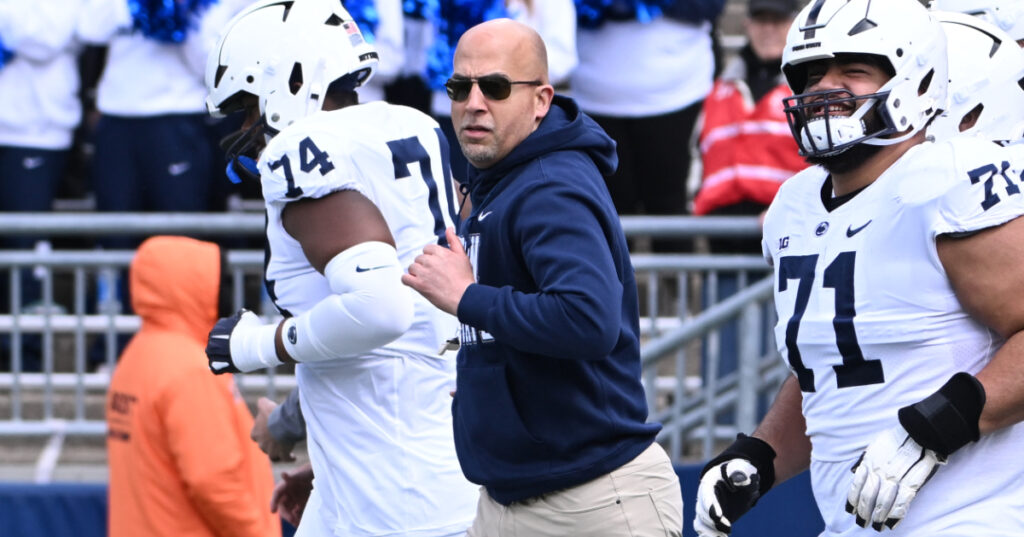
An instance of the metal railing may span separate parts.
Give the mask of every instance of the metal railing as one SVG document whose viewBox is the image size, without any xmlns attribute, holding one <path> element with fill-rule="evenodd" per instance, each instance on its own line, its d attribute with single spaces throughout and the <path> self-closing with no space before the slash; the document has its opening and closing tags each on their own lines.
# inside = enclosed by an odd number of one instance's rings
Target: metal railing
<svg viewBox="0 0 1024 537">
<path fill-rule="evenodd" d="M 786 374 L 770 337 L 771 270 L 760 256 L 635 253 L 632 258 L 641 290 L 644 379 L 652 418 L 665 424 L 660 437 L 674 459 L 709 457 L 716 441 L 729 439 L 738 431 L 750 431 L 757 422 L 762 400 L 772 394 Z M 5 271 L 11 296 L 8 314 L 0 314 L 0 334 L 9 337 L 10 368 L 0 374 L 0 394 L 8 393 L 9 411 L 0 410 L 0 436 L 105 435 L 105 421 L 87 406 L 105 392 L 110 370 L 115 364 L 118 334 L 131 334 L 139 328 L 139 318 L 114 311 L 95 312 L 90 302 L 92 282 L 104 272 L 128 267 L 134 251 L 64 250 L 60 251 L 0 251 L 0 278 Z M 259 237 L 264 233 L 264 215 L 247 213 L 192 214 L 59 214 L 1 213 L 0 234 L 44 237 L 179 234 L 203 237 Z M 760 225 L 754 217 L 622 217 L 626 236 L 659 238 L 760 236 Z M 247 291 L 262 279 L 263 251 L 231 250 L 227 255 L 236 306 L 246 305 Z M 269 374 L 236 375 L 241 387 L 273 396 L 279 390 L 294 387 L 294 376 Z M 41 276 L 42 306 L 26 310 L 21 304 L 21 270 L 30 268 Z M 41 342 L 39 372 L 26 371 L 24 342 L 32 335 Z M 98 339 L 105 345 L 106 372 L 95 372 L 88 362 L 87 351 Z M 720 281 L 731 280 L 738 293 L 723 299 L 716 295 Z M 69 288 L 67 306 L 57 306 L 55 282 Z M 738 322 L 735 341 L 728 345 L 723 341 L 724 327 Z M 54 404 L 58 392 L 73 402 L 58 411 Z M 31 413 L 26 411 L 26 394 L 38 394 Z M 721 366 L 728 361 L 736 366 L 726 370 Z"/>
</svg>

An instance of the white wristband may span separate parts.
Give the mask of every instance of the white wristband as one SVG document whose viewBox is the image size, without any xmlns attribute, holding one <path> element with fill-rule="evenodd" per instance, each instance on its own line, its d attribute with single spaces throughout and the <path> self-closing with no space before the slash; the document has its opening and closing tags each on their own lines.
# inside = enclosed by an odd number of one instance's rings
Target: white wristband
<svg viewBox="0 0 1024 537">
<path fill-rule="evenodd" d="M 231 359 L 237 369 L 243 372 L 250 372 L 260 369 L 274 367 L 283 363 L 277 356 L 275 340 L 277 324 L 264 325 L 260 323 L 258 316 L 248 311 L 231 332 L 230 347 Z"/>
</svg>

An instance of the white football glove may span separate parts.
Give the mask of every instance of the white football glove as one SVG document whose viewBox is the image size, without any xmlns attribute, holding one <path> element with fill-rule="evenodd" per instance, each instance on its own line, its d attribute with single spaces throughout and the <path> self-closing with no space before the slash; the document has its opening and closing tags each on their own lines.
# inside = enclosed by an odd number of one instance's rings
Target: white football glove
<svg viewBox="0 0 1024 537">
<path fill-rule="evenodd" d="M 883 432 L 871 442 L 853 468 L 854 476 L 848 495 L 847 512 L 855 515 L 857 524 L 865 529 L 870 523 L 874 530 L 881 532 L 884 527 L 894 528 L 906 516 L 909 505 L 920 489 L 947 460 L 930 449 L 922 448 L 901 425 Z"/>
<path fill-rule="evenodd" d="M 248 309 L 241 309 L 233 316 L 219 319 L 209 334 L 206 349 L 210 370 L 215 374 L 249 372 L 268 367 L 273 367 L 282 363 L 277 357 L 275 341 L 277 325 L 263 325 L 259 317 Z"/>
<path fill-rule="evenodd" d="M 741 458 L 734 458 L 710 468 L 702 477 L 698 487 L 694 528 L 699 537 L 726 537 L 732 531 L 732 523 L 752 507 L 760 496 L 759 486 L 760 480 L 757 470 L 749 461 Z"/>
</svg>

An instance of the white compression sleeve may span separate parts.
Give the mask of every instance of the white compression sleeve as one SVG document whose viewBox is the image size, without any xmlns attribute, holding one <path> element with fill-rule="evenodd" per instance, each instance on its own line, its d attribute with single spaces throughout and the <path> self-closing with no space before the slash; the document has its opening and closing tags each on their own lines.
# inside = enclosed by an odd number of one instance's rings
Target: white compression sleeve
<svg viewBox="0 0 1024 537">
<path fill-rule="evenodd" d="M 317 362 L 361 354 L 382 346 L 400 337 L 411 325 L 414 313 L 412 290 L 401 283 L 401 276 L 404 271 L 399 262 L 395 248 L 386 243 L 371 241 L 358 244 L 335 256 L 325 267 L 324 273 L 334 294 L 323 299 L 307 312 L 285 321 L 282 333 L 283 343 L 289 355 L 298 362 Z"/>
</svg>

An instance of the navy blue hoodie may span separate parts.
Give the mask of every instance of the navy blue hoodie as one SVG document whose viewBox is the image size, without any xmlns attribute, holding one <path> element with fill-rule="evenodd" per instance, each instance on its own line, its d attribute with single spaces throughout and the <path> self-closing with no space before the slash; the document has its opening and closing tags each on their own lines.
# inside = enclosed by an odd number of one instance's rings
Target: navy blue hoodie
<svg viewBox="0 0 1024 537">
<path fill-rule="evenodd" d="M 641 382 L 637 290 L 627 245 L 618 217 L 602 176 L 613 172 L 617 164 L 614 141 L 570 99 L 556 95 L 549 113 L 533 133 L 496 165 L 484 170 L 470 169 L 468 182 L 474 210 L 460 228 L 474 263 L 477 282 L 468 287 L 456 311 L 464 329 L 457 364 L 457 390 L 453 404 L 455 442 L 462 469 L 469 480 L 485 486 L 494 500 L 506 504 L 581 484 L 605 474 L 632 460 L 652 443 L 661 425 L 647 422 L 647 407 Z"/>
</svg>

